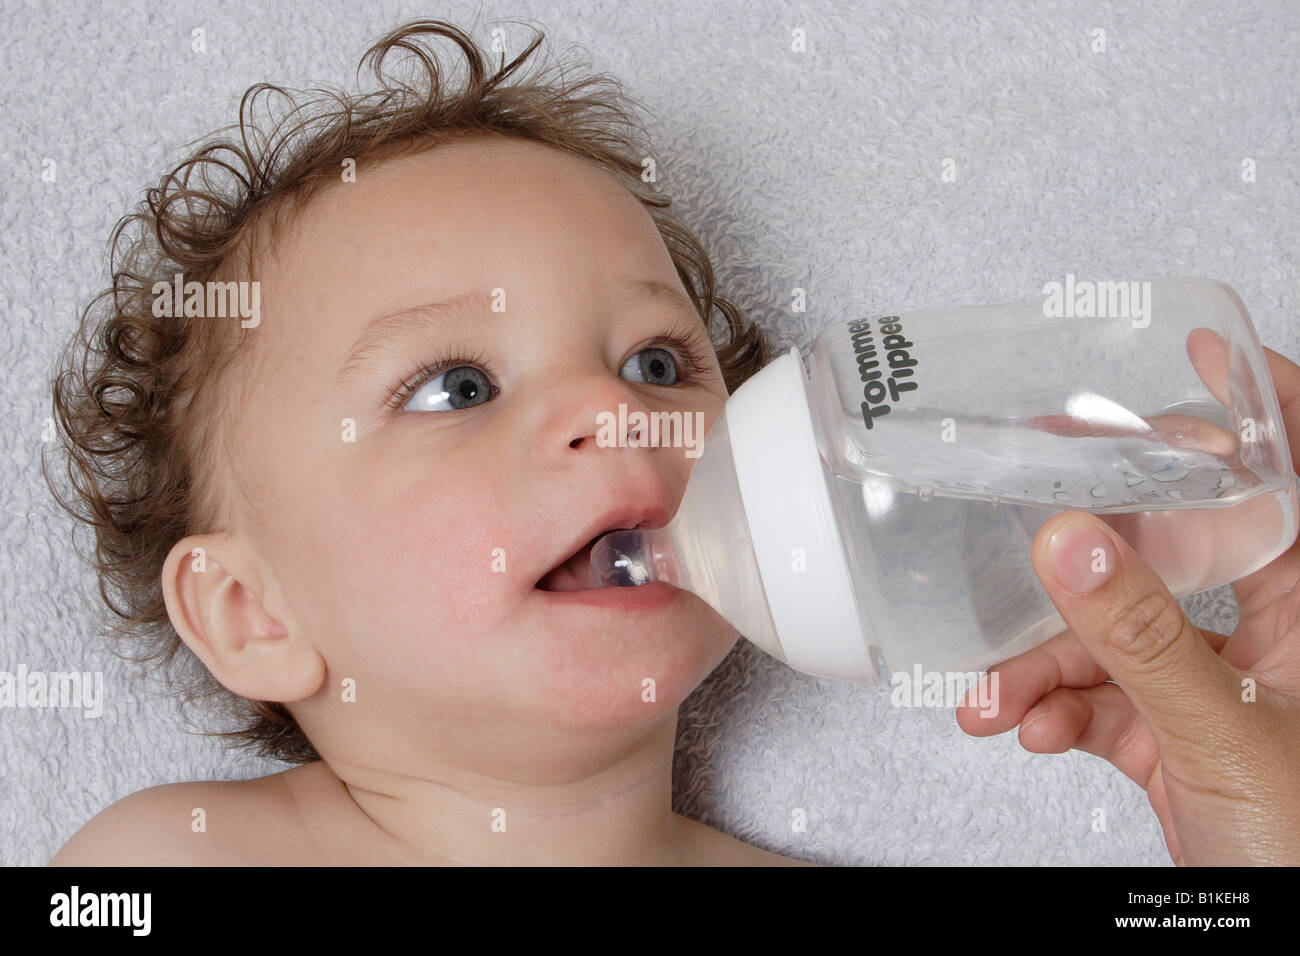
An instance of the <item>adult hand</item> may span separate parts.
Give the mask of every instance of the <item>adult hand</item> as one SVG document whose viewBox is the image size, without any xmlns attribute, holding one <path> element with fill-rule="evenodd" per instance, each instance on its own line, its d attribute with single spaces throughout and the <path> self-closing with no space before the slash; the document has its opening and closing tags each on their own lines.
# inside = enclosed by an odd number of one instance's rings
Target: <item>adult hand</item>
<svg viewBox="0 0 1300 956">
<path fill-rule="evenodd" d="M 1075 747 L 1108 760 L 1145 789 L 1162 826 L 1171 857 L 1179 864 L 1300 864 L 1300 589 L 1300 541 L 1265 567 L 1233 583 L 1240 619 L 1231 637 L 1193 626 L 1160 578 L 1102 520 L 1086 512 L 1068 511 L 1050 518 L 1037 533 L 1030 557 L 1037 575 L 1069 629 L 1040 646 L 999 665 L 1000 704 L 997 717 L 981 717 L 978 706 L 958 707 L 957 724 L 973 737 L 1002 733 L 1019 723 L 1021 746 L 1036 753 L 1060 753 Z M 1300 450 L 1300 367 L 1275 352 L 1265 349 L 1293 455 Z"/>
</svg>

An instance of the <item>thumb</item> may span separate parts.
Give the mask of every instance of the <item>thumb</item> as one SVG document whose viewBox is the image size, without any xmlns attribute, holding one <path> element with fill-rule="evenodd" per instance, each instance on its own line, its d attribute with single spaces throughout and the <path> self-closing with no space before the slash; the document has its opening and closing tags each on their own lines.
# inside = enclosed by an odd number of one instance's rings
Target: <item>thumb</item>
<svg viewBox="0 0 1300 956">
<path fill-rule="evenodd" d="M 1038 530 L 1030 556 L 1038 578 L 1073 635 L 1124 692 L 1149 725 L 1159 745 L 1174 739 L 1207 741 L 1218 736 L 1222 715 L 1215 703 L 1236 700 L 1240 681 L 1231 667 L 1216 654 L 1159 577 L 1118 534 L 1096 516 L 1085 512 L 1069 511 L 1052 517 Z"/>
</svg>

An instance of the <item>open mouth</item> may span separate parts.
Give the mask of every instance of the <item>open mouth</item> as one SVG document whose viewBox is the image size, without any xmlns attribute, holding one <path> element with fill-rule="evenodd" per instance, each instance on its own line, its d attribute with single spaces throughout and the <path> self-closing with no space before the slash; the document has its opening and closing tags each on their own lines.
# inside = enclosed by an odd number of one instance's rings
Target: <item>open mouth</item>
<svg viewBox="0 0 1300 956">
<path fill-rule="evenodd" d="M 576 591 L 602 588 L 590 564 L 591 549 L 595 542 L 609 531 L 618 530 L 611 528 L 601 532 L 595 536 L 561 564 L 555 567 L 536 583 L 536 588 L 545 591 Z"/>
<path fill-rule="evenodd" d="M 618 515 L 607 515 L 586 529 L 589 533 L 593 527 L 600 529 L 565 559 L 545 574 L 534 586 L 538 591 L 565 592 L 609 589 L 618 587 L 612 584 L 603 584 L 591 565 L 591 551 L 596 542 L 609 533 L 626 530 L 663 527 L 667 519 L 659 512 L 640 509 L 632 513 L 624 512 Z"/>
</svg>

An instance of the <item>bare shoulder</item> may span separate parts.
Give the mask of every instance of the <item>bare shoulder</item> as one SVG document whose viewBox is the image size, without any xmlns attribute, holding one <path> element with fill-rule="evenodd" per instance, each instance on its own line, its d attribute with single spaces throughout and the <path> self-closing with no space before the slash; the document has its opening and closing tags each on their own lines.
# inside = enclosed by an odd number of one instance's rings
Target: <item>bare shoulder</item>
<svg viewBox="0 0 1300 956">
<path fill-rule="evenodd" d="M 199 781 L 162 785 L 135 792 L 106 807 L 77 831 L 50 861 L 49 866 L 195 866 L 256 865 L 276 862 L 277 851 L 302 844 L 294 839 L 296 817 L 284 777 L 298 769 L 244 781 Z"/>
<path fill-rule="evenodd" d="M 709 866 L 817 866 L 817 864 L 791 858 L 747 844 L 711 827 L 678 814 L 676 818 L 681 828 L 681 834 L 696 865 Z"/>
</svg>

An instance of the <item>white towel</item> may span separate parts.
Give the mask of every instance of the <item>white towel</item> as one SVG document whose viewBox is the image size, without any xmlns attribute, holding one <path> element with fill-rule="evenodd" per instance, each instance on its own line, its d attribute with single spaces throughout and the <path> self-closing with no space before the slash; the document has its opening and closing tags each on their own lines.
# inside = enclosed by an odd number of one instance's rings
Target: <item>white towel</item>
<svg viewBox="0 0 1300 956">
<path fill-rule="evenodd" d="M 1156 0 L 1128 10 L 1097 3 L 945 3 L 575 2 L 536 1 L 500 12 L 534 18 L 557 51 L 576 41 L 650 109 L 661 186 L 711 250 L 722 290 L 771 332 L 776 346 L 803 345 L 824 325 L 872 311 L 1029 300 L 1051 279 L 1202 275 L 1227 281 L 1243 296 L 1266 345 L 1297 358 L 1295 225 L 1300 219 L 1297 129 L 1300 5 L 1232 0 L 1201 4 Z M 3 190 L 3 402 L 2 668 L 105 671 L 106 713 L 95 721 L 68 711 L 0 710 L 0 863 L 41 864 L 91 815 L 130 792 L 165 782 L 255 777 L 284 767 L 225 754 L 216 742 L 186 734 L 173 704 L 108 654 L 82 603 L 96 600 L 93 577 L 71 552 L 70 523 L 51 503 L 38 467 L 52 361 L 86 299 L 106 283 L 102 256 L 109 229 L 188 142 L 230 121 L 244 88 L 258 81 L 350 87 L 358 55 L 383 31 L 430 8 L 398 3 L 121 3 L 116 11 L 72 3 L 39 7 L 5 0 Z M 817 680 L 790 670 L 743 642 L 682 707 L 675 808 L 746 841 L 804 859 L 843 864 L 1169 864 L 1159 829 L 1141 789 L 1089 754 L 1036 756 L 1019 749 L 1014 733 L 980 741 L 962 734 L 949 711 L 892 709 L 887 689 Z M 1185 602 L 1195 622 L 1230 633 L 1236 605 L 1225 587 Z M 486 44 L 493 24 L 481 3 L 444 0 L 433 14 L 469 28 Z M 795 289 L 806 290 L 808 312 L 791 313 Z M 517 46 L 528 33 L 505 23 L 505 37 Z M 807 813 L 806 833 L 791 830 L 794 810 Z M 192 52 L 193 30 L 202 29 L 207 53 Z M 1106 832 L 1093 831 L 1094 808 L 1105 810 Z M 55 183 L 41 178 L 46 159 L 55 160 Z"/>
</svg>

